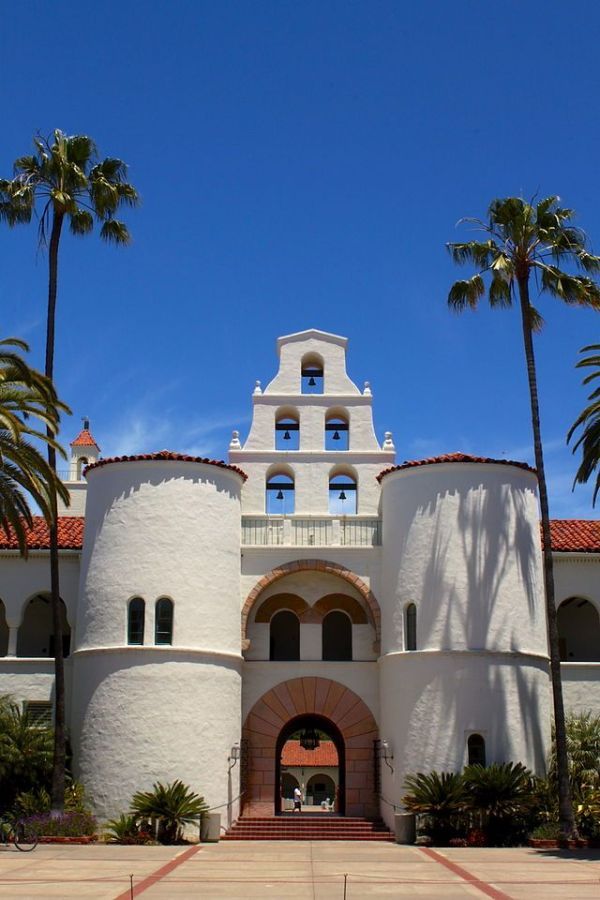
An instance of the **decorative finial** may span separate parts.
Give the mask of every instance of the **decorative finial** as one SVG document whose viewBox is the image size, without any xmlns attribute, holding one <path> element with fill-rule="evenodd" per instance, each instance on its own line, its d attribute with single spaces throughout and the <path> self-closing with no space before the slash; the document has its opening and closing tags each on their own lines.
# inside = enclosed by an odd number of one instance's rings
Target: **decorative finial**
<svg viewBox="0 0 600 900">
<path fill-rule="evenodd" d="M 393 442 L 393 437 L 392 432 L 386 431 L 384 434 L 383 450 L 388 451 L 395 451 L 395 446 Z"/>
<path fill-rule="evenodd" d="M 85 417 L 82 417 L 83 426 L 83 430 L 89 430 L 90 428 L 90 421 L 88 417 L 84 416 Z"/>
<path fill-rule="evenodd" d="M 370 382 L 365 380 L 364 385 L 363 395 L 370 395 L 372 394 L 370 384 Z"/>
<path fill-rule="evenodd" d="M 262 394 L 261 382 L 260 380 L 256 380 L 255 385 L 255 387 L 253 392 L 255 395 L 258 394 Z"/>
<path fill-rule="evenodd" d="M 230 442 L 229 449 L 232 450 L 237 450 L 241 449 L 241 444 L 239 438 L 239 431 L 233 429 L 232 434 L 232 438 Z"/>
</svg>

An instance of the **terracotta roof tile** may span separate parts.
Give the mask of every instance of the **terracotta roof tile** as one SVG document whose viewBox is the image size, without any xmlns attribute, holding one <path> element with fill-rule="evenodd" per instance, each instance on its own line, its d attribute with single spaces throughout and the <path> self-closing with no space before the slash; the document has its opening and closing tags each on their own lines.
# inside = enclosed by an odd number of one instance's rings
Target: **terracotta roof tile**
<svg viewBox="0 0 600 900">
<path fill-rule="evenodd" d="M 458 452 L 417 460 L 405 461 L 404 463 L 383 470 L 376 478 L 380 482 L 388 474 L 401 470 L 417 467 L 447 463 L 472 463 L 495 464 L 505 465 L 517 467 L 527 470 L 535 474 L 535 470 L 526 463 L 518 461 L 480 457 Z"/>
<path fill-rule="evenodd" d="M 164 450 L 152 453 L 124 456 L 101 459 L 91 464 L 85 468 L 84 474 L 93 469 L 114 463 L 118 463 L 136 461 L 175 461 L 190 462 L 206 464 L 224 468 L 237 473 L 246 481 L 248 476 L 239 467 L 225 463 L 224 461 L 186 455 L 167 450 Z"/>
<path fill-rule="evenodd" d="M 309 767 L 338 766 L 338 756 L 335 744 L 331 741 L 321 741 L 320 746 L 313 751 L 306 750 L 300 746 L 300 740 L 288 740 L 284 746 L 281 762 L 284 766 L 292 766 Z"/>
<path fill-rule="evenodd" d="M 100 451 L 100 448 L 90 431 L 87 429 L 83 429 L 71 443 L 70 446 L 96 446 Z"/>
<path fill-rule="evenodd" d="M 574 519 L 572 520 L 554 520 L 550 521 L 552 546 L 554 552 L 580 552 L 585 553 L 600 552 L 600 520 L 586 520 Z"/>
<path fill-rule="evenodd" d="M 58 519 L 58 543 L 59 549 L 81 549 L 83 543 L 84 525 L 84 518 L 65 516 Z M 27 543 L 30 550 L 49 548 L 49 529 L 43 517 L 35 515 L 33 525 L 28 535 Z M 5 532 L 0 529 L 0 549 L 18 549 L 18 543 L 14 537 L 7 538 Z"/>
</svg>

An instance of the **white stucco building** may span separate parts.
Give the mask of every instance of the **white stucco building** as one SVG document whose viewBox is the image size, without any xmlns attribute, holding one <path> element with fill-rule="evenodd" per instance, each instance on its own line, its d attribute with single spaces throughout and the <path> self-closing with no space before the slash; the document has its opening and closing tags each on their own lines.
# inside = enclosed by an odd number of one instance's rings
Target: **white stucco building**
<svg viewBox="0 0 600 900">
<path fill-rule="evenodd" d="M 373 424 L 371 389 L 355 385 L 346 374 L 346 338 L 311 330 L 278 339 L 279 370 L 267 387 L 254 387 L 252 424 L 244 442 L 234 431 L 227 464 L 169 452 L 103 460 L 87 425 L 73 443 L 68 485 L 74 502 L 60 517 L 61 594 L 64 601 L 68 723 L 76 770 L 102 818 L 124 810 L 133 791 L 179 777 L 217 806 L 235 797 L 231 814 L 272 814 L 280 809 L 281 755 L 286 739 L 309 727 L 327 732 L 338 753 L 338 809 L 343 815 L 381 815 L 390 823 L 407 772 L 459 769 L 470 759 L 519 760 L 537 771 L 543 770 L 549 742 L 551 705 L 535 472 L 523 463 L 453 454 L 397 465 L 391 433 L 379 439 Z M 44 713 L 54 699 L 47 530 L 37 521 L 26 562 L 4 538 L 0 546 L 0 690 Z M 563 520 L 552 523 L 566 708 L 600 710 L 600 529 L 597 522 Z"/>
</svg>

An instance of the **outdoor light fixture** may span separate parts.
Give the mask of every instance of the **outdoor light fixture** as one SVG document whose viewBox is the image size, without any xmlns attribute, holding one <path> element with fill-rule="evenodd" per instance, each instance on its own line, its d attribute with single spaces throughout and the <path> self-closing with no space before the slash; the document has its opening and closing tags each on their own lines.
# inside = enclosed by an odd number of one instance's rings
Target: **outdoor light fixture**
<svg viewBox="0 0 600 900">
<path fill-rule="evenodd" d="M 394 757 L 391 743 L 387 740 L 381 740 L 379 747 L 380 756 L 392 772 L 394 771 L 393 767 L 391 763 Z"/>
<path fill-rule="evenodd" d="M 318 735 L 314 729 L 308 728 L 303 731 L 300 736 L 300 747 L 309 751 L 313 751 L 320 746 L 320 741 Z"/>
</svg>

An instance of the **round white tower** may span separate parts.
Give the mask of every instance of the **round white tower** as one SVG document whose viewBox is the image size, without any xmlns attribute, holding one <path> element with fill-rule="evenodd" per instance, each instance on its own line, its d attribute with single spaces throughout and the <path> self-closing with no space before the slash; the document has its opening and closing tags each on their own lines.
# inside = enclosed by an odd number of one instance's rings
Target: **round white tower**
<svg viewBox="0 0 600 900">
<path fill-rule="evenodd" d="M 73 678 L 72 730 L 77 774 L 84 783 L 100 818 L 113 817 L 127 808 L 132 792 L 179 778 L 215 805 L 228 801 L 227 759 L 241 732 L 240 563 L 240 497 L 244 474 L 233 466 L 162 451 L 156 454 L 101 460 L 87 469 L 88 493 Z"/>
<path fill-rule="evenodd" d="M 549 740 L 550 706 L 547 644 L 535 471 L 523 464 L 453 454 L 389 469 L 381 475 L 383 527 L 382 656 L 380 661 L 381 734 L 394 748 L 394 772 L 383 766 L 383 795 L 398 805 L 405 774 L 418 771 L 459 771 L 471 759 L 484 755 L 486 761 L 520 761 L 538 771 L 543 769 Z"/>
</svg>

